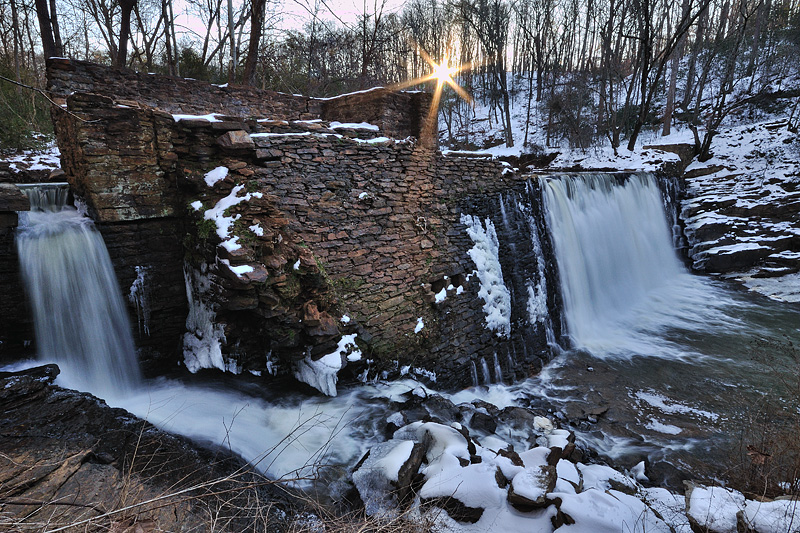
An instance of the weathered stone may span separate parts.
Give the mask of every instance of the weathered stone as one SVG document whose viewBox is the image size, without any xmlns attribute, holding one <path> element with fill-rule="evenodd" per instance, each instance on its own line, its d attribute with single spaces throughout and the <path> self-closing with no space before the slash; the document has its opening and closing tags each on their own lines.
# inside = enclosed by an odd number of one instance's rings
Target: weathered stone
<svg viewBox="0 0 800 533">
<path fill-rule="evenodd" d="M 308 301 L 303 305 L 304 315 L 303 320 L 306 325 L 313 326 L 318 326 L 321 321 L 320 313 L 318 310 L 316 303 L 312 301 Z"/>
<path fill-rule="evenodd" d="M 30 210 L 30 203 L 27 196 L 15 185 L 8 183 L 0 183 L 0 212 L 11 212 L 26 211 Z"/>
<path fill-rule="evenodd" d="M 319 324 L 308 329 L 309 336 L 334 336 L 339 334 L 337 322 L 335 319 L 326 313 L 321 313 L 319 316 Z"/>
<path fill-rule="evenodd" d="M 255 145 L 247 132 L 243 130 L 234 130 L 232 131 L 228 131 L 217 139 L 216 143 L 225 149 L 236 150 L 245 150 L 254 149 Z"/>
</svg>

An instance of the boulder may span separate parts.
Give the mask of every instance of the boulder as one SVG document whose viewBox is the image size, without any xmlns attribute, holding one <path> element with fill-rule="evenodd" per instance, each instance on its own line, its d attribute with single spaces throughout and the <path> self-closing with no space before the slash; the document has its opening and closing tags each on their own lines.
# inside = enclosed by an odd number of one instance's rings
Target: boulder
<svg viewBox="0 0 800 533">
<path fill-rule="evenodd" d="M 553 502 L 546 496 L 554 490 L 558 478 L 555 465 L 543 465 L 538 467 L 528 468 L 514 476 L 508 491 L 508 502 L 517 510 L 521 512 L 528 512 L 546 507 Z"/>
</svg>

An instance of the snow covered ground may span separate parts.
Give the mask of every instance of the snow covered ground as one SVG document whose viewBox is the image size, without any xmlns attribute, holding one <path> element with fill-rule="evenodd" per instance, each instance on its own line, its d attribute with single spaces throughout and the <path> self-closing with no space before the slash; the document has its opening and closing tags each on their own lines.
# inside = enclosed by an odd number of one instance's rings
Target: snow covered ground
<svg viewBox="0 0 800 533">
<path fill-rule="evenodd" d="M 39 181 L 46 181 L 52 171 L 60 168 L 60 151 L 53 140 L 43 150 L 18 152 L 11 155 L 0 156 L 0 181 L 19 183 L 27 183 Z"/>
<path fill-rule="evenodd" d="M 712 147 L 714 157 L 703 163 L 695 161 L 687 169 L 687 189 L 681 212 L 690 246 L 689 254 L 696 269 L 722 273 L 743 282 L 749 288 L 775 299 L 795 302 L 800 301 L 800 166 L 800 137 L 787 129 L 786 121 L 770 121 L 728 128 L 715 137 Z"/>
</svg>

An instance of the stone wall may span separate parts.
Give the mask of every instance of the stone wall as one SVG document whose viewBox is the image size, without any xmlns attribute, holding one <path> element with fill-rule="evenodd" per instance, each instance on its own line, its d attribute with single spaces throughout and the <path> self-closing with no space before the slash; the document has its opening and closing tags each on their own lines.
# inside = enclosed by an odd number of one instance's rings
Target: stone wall
<svg viewBox="0 0 800 533">
<path fill-rule="evenodd" d="M 33 326 L 27 308 L 27 300 L 23 291 L 16 246 L 14 241 L 16 228 L 18 224 L 18 211 L 26 211 L 30 209 L 28 198 L 16 187 L 11 184 L 0 183 L 0 318 L 0 361 L 6 357 L 17 357 L 21 355 L 28 355 L 26 348 L 33 336 Z"/>
<path fill-rule="evenodd" d="M 210 112 L 245 118 L 255 117 L 276 120 L 318 120 L 349 122 L 367 122 L 378 126 L 385 135 L 395 138 L 420 137 L 420 117 L 426 116 L 430 105 L 430 95 L 422 92 L 396 92 L 380 88 L 324 99 L 282 93 L 245 86 L 220 85 L 189 79 L 137 72 L 95 64 L 90 62 L 66 59 L 51 59 L 48 63 L 48 90 L 61 101 L 74 92 L 99 94 L 111 96 L 122 105 L 145 105 L 172 114 L 204 115 Z M 430 142 L 435 142 L 437 128 L 435 122 L 429 129 Z"/>
<path fill-rule="evenodd" d="M 301 359 L 316 359 L 334 350 L 342 335 L 355 333 L 363 359 L 350 364 L 341 375 L 365 378 L 409 372 L 430 377 L 436 372 L 436 385 L 448 387 L 472 385 L 472 365 L 489 361 L 491 380 L 524 376 L 537 369 L 548 353 L 544 334 L 528 324 L 525 305 L 513 306 L 510 341 L 487 328 L 475 265 L 467 252 L 474 244 L 461 221 L 462 214 L 498 218 L 501 191 L 525 194 L 527 180 L 493 159 L 447 157 L 414 138 L 386 139 L 385 132 L 321 121 L 259 119 L 251 114 L 179 121 L 159 107 L 79 91 L 64 100 L 68 110 L 54 114 L 65 174 L 78 195 L 84 198 L 108 244 L 124 293 L 143 271 L 150 298 L 147 332 L 139 315 L 137 343 L 153 368 L 175 367 L 187 317 L 186 285 L 194 286 L 190 320 L 201 345 L 213 337 L 220 343 L 226 370 L 259 372 L 292 369 Z M 392 128 L 422 130 L 428 95 L 404 95 L 414 118 Z M 361 122 L 350 104 L 363 97 L 357 92 L 323 108 L 340 122 Z M 501 251 L 504 270 L 530 267 L 507 250 Z M 232 232 L 220 238 L 214 220 L 228 217 Z M 388 122 L 402 110 L 395 106 L 394 111 L 366 118 Z M 210 315 L 216 326 L 203 330 L 196 317 Z M 208 174 L 222 167 L 216 182 Z M 383 105 L 393 100 L 381 90 Z M 213 100 L 202 112 L 215 111 Z"/>
</svg>

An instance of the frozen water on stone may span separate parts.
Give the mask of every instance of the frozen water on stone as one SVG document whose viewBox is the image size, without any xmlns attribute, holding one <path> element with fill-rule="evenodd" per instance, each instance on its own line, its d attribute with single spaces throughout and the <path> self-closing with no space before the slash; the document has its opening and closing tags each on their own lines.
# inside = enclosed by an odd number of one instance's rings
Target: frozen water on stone
<svg viewBox="0 0 800 533">
<path fill-rule="evenodd" d="M 486 322 L 488 328 L 497 332 L 498 336 L 509 337 L 511 330 L 510 320 L 511 314 L 511 295 L 504 283 L 501 265 L 499 259 L 499 243 L 494 225 L 488 217 L 483 224 L 478 217 L 461 214 L 461 221 L 467 228 L 467 232 L 475 245 L 467 252 L 475 264 L 481 285 L 479 295 L 485 302 L 483 309 L 486 315 Z"/>
</svg>

